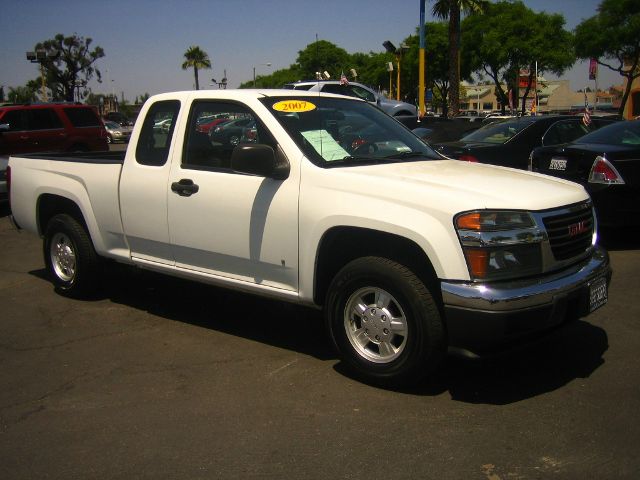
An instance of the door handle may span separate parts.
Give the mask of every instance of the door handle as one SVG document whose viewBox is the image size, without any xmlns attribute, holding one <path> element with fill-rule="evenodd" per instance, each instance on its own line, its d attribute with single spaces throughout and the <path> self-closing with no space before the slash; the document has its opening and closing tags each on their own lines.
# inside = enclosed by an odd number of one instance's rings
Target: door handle
<svg viewBox="0 0 640 480">
<path fill-rule="evenodd" d="M 190 196 L 195 193 L 199 192 L 199 186 L 193 183 L 192 179 L 182 179 L 178 182 L 173 182 L 171 185 L 171 190 L 181 196 Z"/>
</svg>

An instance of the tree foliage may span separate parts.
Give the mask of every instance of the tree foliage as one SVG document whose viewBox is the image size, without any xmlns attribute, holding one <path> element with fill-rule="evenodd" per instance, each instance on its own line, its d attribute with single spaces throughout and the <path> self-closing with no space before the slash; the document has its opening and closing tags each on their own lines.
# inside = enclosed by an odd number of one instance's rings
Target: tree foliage
<svg viewBox="0 0 640 480">
<path fill-rule="evenodd" d="M 378 86 L 386 84 L 388 75 L 385 67 L 388 62 L 394 60 L 391 55 L 384 53 L 360 53 L 350 54 L 345 50 L 326 40 L 319 40 L 308 45 L 298 53 L 297 62 L 286 69 L 277 70 L 270 75 L 256 76 L 256 83 L 265 88 L 281 88 L 284 84 L 302 80 L 312 80 L 316 78 L 316 72 L 328 72 L 333 79 L 338 79 L 343 72 L 349 77 L 351 69 L 355 69 L 358 76 L 358 81 L 369 85 Z M 239 88 L 252 88 L 254 81 L 248 81 L 241 84 Z"/>
<path fill-rule="evenodd" d="M 530 86 L 537 68 L 538 73 L 551 72 L 560 75 L 574 64 L 575 59 L 572 34 L 564 29 L 564 17 L 558 14 L 536 13 L 527 7 L 520 1 L 511 2 L 501 1 L 488 6 L 483 14 L 466 18 L 463 23 L 463 57 L 469 62 L 471 70 L 478 72 L 491 78 L 495 86 L 496 95 L 504 108 L 508 101 L 508 93 L 502 85 L 507 85 L 507 90 L 517 88 L 517 80 L 521 69 L 529 70 Z M 522 107 L 523 114 L 528 88 L 524 91 Z"/>
<path fill-rule="evenodd" d="M 583 59 L 596 58 L 599 64 L 618 73 L 627 78 L 627 83 L 619 113 L 622 115 L 631 90 L 633 79 L 640 77 L 640 2 L 636 0 L 603 0 L 599 6 L 597 14 L 579 24 L 575 30 L 576 57 Z"/>
<path fill-rule="evenodd" d="M 350 56 L 345 50 L 326 40 L 320 40 L 310 44 L 303 50 L 298 52 L 297 62 L 302 76 L 308 79 L 316 78 L 314 73 L 328 71 L 331 73 L 350 68 Z"/>
<path fill-rule="evenodd" d="M 8 98 L 9 103 L 15 103 L 19 104 L 30 103 L 36 101 L 37 97 L 36 93 L 33 89 L 28 86 L 20 86 L 16 87 L 9 87 Z"/>
<path fill-rule="evenodd" d="M 76 88 L 84 97 L 88 92 L 87 83 L 95 76 L 101 83 L 101 73 L 94 65 L 97 60 L 105 56 L 104 51 L 101 47 L 97 46 L 91 50 L 92 39 L 79 36 L 75 34 L 66 37 L 62 34 L 57 34 L 54 38 L 35 44 L 35 51 L 44 50 L 47 54 L 47 58 L 41 61 L 45 74 L 47 86 L 51 91 L 53 98 L 59 100 L 73 101 Z"/>
<path fill-rule="evenodd" d="M 184 54 L 185 60 L 182 65 L 182 69 L 186 70 L 192 67 L 194 71 L 195 89 L 199 91 L 199 79 L 198 72 L 202 69 L 210 69 L 212 66 L 210 59 L 207 53 L 198 46 L 190 46 Z"/>
</svg>

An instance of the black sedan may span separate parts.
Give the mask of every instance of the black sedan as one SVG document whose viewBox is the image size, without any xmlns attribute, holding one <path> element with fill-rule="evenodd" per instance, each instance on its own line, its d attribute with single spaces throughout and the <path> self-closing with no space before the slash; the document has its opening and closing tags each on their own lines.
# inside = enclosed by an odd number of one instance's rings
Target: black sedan
<svg viewBox="0 0 640 480">
<path fill-rule="evenodd" d="M 592 197 L 597 214 L 599 225 L 608 227 L 640 226 L 640 120 L 618 122 L 588 134 L 571 143 L 554 147 L 543 147 L 535 149 L 532 153 L 530 163 L 530 170 L 581 183 Z"/>
<path fill-rule="evenodd" d="M 530 154 L 533 149 L 540 146 L 555 145 L 570 142 L 606 124 L 614 121 L 606 118 L 592 118 L 588 126 L 584 124 L 582 116 L 544 115 L 538 116 L 518 117 L 497 122 L 486 125 L 454 142 L 438 143 L 433 146 L 437 151 L 450 158 L 474 162 L 486 163 L 521 169 L 527 169 Z"/>
</svg>

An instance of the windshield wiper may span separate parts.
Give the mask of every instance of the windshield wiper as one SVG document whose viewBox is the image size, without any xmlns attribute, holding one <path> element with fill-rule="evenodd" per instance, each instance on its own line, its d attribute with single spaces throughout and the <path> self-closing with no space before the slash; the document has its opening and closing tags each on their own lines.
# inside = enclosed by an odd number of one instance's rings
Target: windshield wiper
<svg viewBox="0 0 640 480">
<path fill-rule="evenodd" d="M 385 157 L 363 156 L 347 156 L 339 160 L 333 160 L 326 163 L 327 167 L 338 166 L 365 165 L 369 165 L 383 163 L 387 163 L 392 159 L 388 159 Z"/>
<path fill-rule="evenodd" d="M 428 154 L 426 154 L 422 152 L 408 152 L 404 151 L 406 152 L 400 152 L 390 155 L 384 157 L 384 158 L 389 159 L 396 159 L 417 158 L 417 157 L 424 158 L 429 158 Z"/>
</svg>

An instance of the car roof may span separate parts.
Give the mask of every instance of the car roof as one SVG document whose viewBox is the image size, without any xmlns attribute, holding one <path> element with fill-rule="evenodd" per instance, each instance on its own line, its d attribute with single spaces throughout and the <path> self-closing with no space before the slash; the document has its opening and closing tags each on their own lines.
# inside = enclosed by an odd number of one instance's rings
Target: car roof
<svg viewBox="0 0 640 480">
<path fill-rule="evenodd" d="M 90 105 L 68 102 L 51 102 L 49 103 L 39 103 L 17 104 L 0 106 L 0 110 L 17 110 L 21 109 L 42 108 L 60 107 L 69 108 L 95 108 Z"/>
<path fill-rule="evenodd" d="M 158 94 L 152 97 L 153 101 L 164 100 L 170 100 L 194 98 L 199 100 L 214 99 L 238 100 L 243 101 L 251 99 L 272 98 L 316 97 L 336 98 L 346 101 L 365 101 L 358 98 L 335 94 L 322 92 L 310 92 L 306 90 L 278 89 L 273 89 L 263 88 L 261 89 L 237 89 L 185 91 L 170 92 Z"/>
<path fill-rule="evenodd" d="M 295 86 L 300 85 L 304 85 L 327 84 L 338 84 L 343 83 L 339 80 L 304 80 L 306 81 L 301 81 L 289 82 L 284 85 L 290 85 Z M 363 85 L 362 83 L 354 81 L 349 81 L 349 84 Z"/>
</svg>

